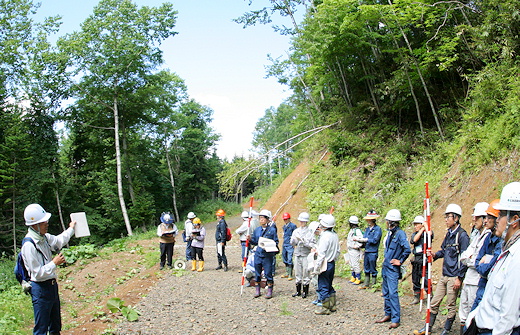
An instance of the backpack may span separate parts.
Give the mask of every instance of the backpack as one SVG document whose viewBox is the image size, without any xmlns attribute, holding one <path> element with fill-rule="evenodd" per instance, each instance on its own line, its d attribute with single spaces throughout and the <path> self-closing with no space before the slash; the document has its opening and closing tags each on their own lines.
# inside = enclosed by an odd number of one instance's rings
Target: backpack
<svg viewBox="0 0 520 335">
<path fill-rule="evenodd" d="M 30 281 L 30 276 L 27 269 L 26 268 L 23 259 L 21 251 L 20 251 L 17 256 L 17 260 L 14 267 L 14 274 L 19 283 L 21 284 L 24 289 L 24 290 L 27 294 L 28 292 L 29 287 L 31 286 L 26 284 Z M 22 241 L 22 246 L 27 242 L 31 242 L 35 247 L 37 251 L 41 253 L 41 252 L 36 246 L 33 240 L 29 237 L 25 237 Z"/>
<path fill-rule="evenodd" d="M 230 241 L 232 238 L 231 229 L 230 231 L 229 227 L 226 227 L 226 241 Z"/>
</svg>

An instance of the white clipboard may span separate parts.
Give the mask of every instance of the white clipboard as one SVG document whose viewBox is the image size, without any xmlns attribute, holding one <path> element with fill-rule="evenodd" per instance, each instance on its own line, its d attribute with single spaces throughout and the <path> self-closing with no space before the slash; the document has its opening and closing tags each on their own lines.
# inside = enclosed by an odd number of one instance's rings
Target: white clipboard
<svg viewBox="0 0 520 335">
<path fill-rule="evenodd" d="M 78 212 L 76 213 L 71 213 L 70 215 L 71 221 L 76 221 L 75 232 L 75 238 L 90 236 L 90 232 L 89 229 L 85 212 Z"/>
</svg>

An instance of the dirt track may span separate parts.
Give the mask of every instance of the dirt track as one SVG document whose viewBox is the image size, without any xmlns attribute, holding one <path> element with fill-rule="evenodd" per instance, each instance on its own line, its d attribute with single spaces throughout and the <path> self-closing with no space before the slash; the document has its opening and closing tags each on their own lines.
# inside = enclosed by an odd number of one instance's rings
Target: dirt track
<svg viewBox="0 0 520 335">
<path fill-rule="evenodd" d="M 294 282 L 279 277 L 283 272 L 283 264 L 277 261 L 277 274 L 275 281 L 274 297 L 268 300 L 263 297 L 253 299 L 253 288 L 244 288 L 244 293 L 240 296 L 240 249 L 235 236 L 226 250 L 230 266 L 229 272 L 214 270 L 217 264 L 214 237 L 214 223 L 206 225 L 208 240 L 204 253 L 206 261 L 205 271 L 201 273 L 188 271 L 183 276 L 176 276 L 169 272 L 135 307 L 143 313 L 138 322 L 124 322 L 118 326 L 118 334 L 174 334 L 178 333 L 197 334 L 386 334 L 410 334 L 420 325 L 424 313 L 419 313 L 417 306 L 409 306 L 410 296 L 401 297 L 402 313 L 402 324 L 400 328 L 390 331 L 387 324 L 374 324 L 375 320 L 383 316 L 383 299 L 380 292 L 369 292 L 360 290 L 345 279 L 336 277 L 334 284 L 337 291 L 337 311 L 331 315 L 320 316 L 314 314 L 315 306 L 311 304 L 315 294 L 305 299 L 290 297 L 294 291 Z M 184 251 L 181 243 L 175 251 L 176 256 Z M 228 223 L 234 229 L 240 221 L 233 220 Z"/>
</svg>

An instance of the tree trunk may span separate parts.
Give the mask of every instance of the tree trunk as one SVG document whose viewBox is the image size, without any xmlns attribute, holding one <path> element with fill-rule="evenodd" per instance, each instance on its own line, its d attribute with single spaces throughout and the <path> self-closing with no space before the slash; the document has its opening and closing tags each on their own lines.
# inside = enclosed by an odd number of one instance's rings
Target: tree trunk
<svg viewBox="0 0 520 335">
<path fill-rule="evenodd" d="M 125 164 L 124 164 L 127 176 L 128 176 L 128 190 L 132 205 L 136 203 L 135 194 L 133 187 L 133 182 L 132 173 L 130 167 L 128 163 L 128 149 L 126 133 L 126 128 L 123 122 L 121 123 L 122 137 L 122 144 L 123 154 Z"/>
<path fill-rule="evenodd" d="M 13 254 L 16 255 L 17 247 L 16 226 L 16 175 L 16 164 L 12 164 L 15 168 L 13 172 L 13 179 L 12 200 L 12 218 L 13 238 Z M 16 163 L 16 156 L 14 159 L 15 163 Z"/>
<path fill-rule="evenodd" d="M 419 76 L 424 90 L 430 105 L 435 121 L 440 136 L 442 141 L 444 141 L 444 137 L 440 123 L 438 119 L 436 110 L 432 99 L 427 86 L 424 79 L 419 63 L 414 55 L 413 50 L 407 37 L 398 20 L 397 13 L 393 12 L 395 17 L 396 23 L 398 26 L 401 34 L 406 44 L 412 58 L 414 62 Z M 391 0 L 388 0 L 389 5 L 392 6 Z"/>
<path fill-rule="evenodd" d="M 166 157 L 168 168 L 170 179 L 170 183 L 172 187 L 172 198 L 174 214 L 176 218 L 176 222 L 180 222 L 180 217 L 178 213 L 177 205 L 176 200 L 176 191 L 174 175 L 173 170 L 170 159 L 167 147 L 165 144 L 165 149 Z"/>
<path fill-rule="evenodd" d="M 116 161 L 117 181 L 118 191 L 118 195 L 123 216 L 123 217 L 127 230 L 129 236 L 133 236 L 132 229 L 128 215 L 123 193 L 122 177 L 121 156 L 120 146 L 119 139 L 119 118 L 117 98 L 115 96 L 113 110 L 114 114 L 114 124 Z"/>
<path fill-rule="evenodd" d="M 362 61 L 362 58 L 360 63 L 362 66 L 364 73 L 367 78 L 365 81 L 371 97 L 372 101 L 377 112 L 378 114 L 382 113 L 380 111 L 379 105 L 373 88 L 373 80 L 370 79 L 370 75 L 366 68 L 363 59 Z"/>
<path fill-rule="evenodd" d="M 55 175 L 53 171 L 52 173 L 52 177 L 55 183 L 55 194 L 58 211 L 59 216 L 61 225 L 63 230 L 66 230 L 63 217 L 60 199 L 59 196 L 58 188 L 58 184 L 56 181 Z"/>
</svg>

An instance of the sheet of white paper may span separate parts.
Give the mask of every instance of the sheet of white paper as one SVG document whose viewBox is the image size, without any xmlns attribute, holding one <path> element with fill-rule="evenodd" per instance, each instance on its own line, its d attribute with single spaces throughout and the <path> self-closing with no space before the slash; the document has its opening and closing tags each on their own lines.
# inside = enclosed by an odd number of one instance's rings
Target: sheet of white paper
<svg viewBox="0 0 520 335">
<path fill-rule="evenodd" d="M 220 256 L 222 256 L 222 245 L 219 243 L 217 243 L 217 251 Z"/>
<path fill-rule="evenodd" d="M 260 237 L 258 241 L 258 246 L 262 248 L 267 252 L 277 252 L 278 250 L 276 243 L 274 240 L 262 237 Z"/>
<path fill-rule="evenodd" d="M 76 238 L 90 236 L 90 232 L 89 229 L 85 212 L 80 212 L 76 213 L 71 213 L 70 215 L 71 221 L 76 221 L 75 232 L 75 236 Z"/>
</svg>

